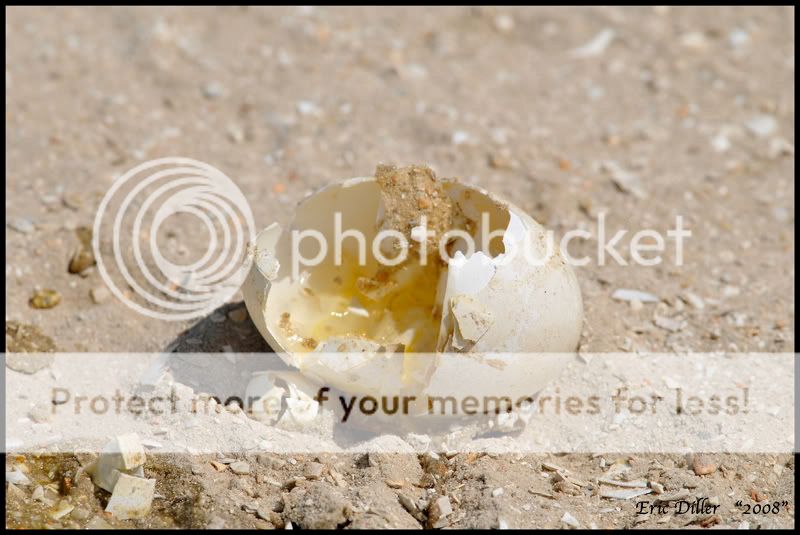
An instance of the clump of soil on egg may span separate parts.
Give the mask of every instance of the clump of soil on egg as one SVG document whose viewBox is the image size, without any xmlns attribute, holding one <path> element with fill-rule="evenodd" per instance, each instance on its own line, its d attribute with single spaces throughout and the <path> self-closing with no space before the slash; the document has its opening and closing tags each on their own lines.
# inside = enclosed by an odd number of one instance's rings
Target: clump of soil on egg
<svg viewBox="0 0 800 535">
<path fill-rule="evenodd" d="M 375 172 L 375 177 L 380 188 L 384 209 L 382 229 L 396 230 L 405 236 L 412 250 L 419 254 L 421 242 L 412 235 L 412 229 L 425 221 L 428 232 L 427 241 L 427 255 L 437 254 L 439 239 L 448 231 L 465 227 L 465 218 L 458 206 L 447 194 L 442 183 L 437 178 L 433 170 L 425 166 L 413 165 L 405 167 L 396 167 L 392 165 L 379 165 Z M 395 242 L 394 247 L 399 248 L 399 243 Z"/>
</svg>

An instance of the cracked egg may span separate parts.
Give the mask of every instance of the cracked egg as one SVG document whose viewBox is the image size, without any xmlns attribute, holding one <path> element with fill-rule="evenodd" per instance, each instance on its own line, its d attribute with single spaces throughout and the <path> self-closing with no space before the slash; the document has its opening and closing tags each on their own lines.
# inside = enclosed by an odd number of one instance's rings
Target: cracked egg
<svg viewBox="0 0 800 535">
<path fill-rule="evenodd" d="M 259 233 L 249 249 L 254 261 L 243 287 L 247 310 L 262 336 L 284 361 L 317 383 L 355 394 L 382 395 L 389 391 L 421 395 L 494 394 L 521 396 L 533 394 L 554 379 L 575 353 L 582 328 L 582 299 L 575 274 L 557 249 L 548 254 L 545 229 L 521 209 L 480 188 L 449 179 L 438 180 L 430 168 L 379 166 L 374 177 L 355 178 L 334 183 L 310 195 L 299 204 L 288 230 L 275 223 Z M 531 263 L 530 258 L 547 259 Z"/>
</svg>

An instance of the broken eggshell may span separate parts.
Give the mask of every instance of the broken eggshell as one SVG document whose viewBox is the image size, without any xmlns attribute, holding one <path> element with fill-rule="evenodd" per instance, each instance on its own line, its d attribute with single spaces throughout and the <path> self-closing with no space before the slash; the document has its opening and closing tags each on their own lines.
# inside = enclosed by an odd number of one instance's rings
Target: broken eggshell
<svg viewBox="0 0 800 535">
<path fill-rule="evenodd" d="M 285 412 L 289 421 L 299 424 L 307 423 L 315 419 L 319 412 L 319 405 L 312 397 L 316 390 L 315 385 L 299 373 L 287 371 L 267 371 L 255 373 L 246 388 L 246 398 L 251 414 L 255 419 L 270 423 L 276 423 Z"/>
<path fill-rule="evenodd" d="M 146 458 L 144 447 L 136 433 L 127 433 L 116 437 L 107 443 L 97 460 L 87 468 L 87 472 L 92 478 L 95 484 L 107 491 L 112 492 L 121 474 L 144 478 L 143 466 Z"/>
<path fill-rule="evenodd" d="M 575 353 L 581 333 L 583 312 L 579 285 L 572 269 L 555 246 L 549 259 L 539 264 L 533 263 L 521 252 L 507 259 L 507 252 L 528 240 L 534 258 L 546 258 L 547 249 L 546 232 L 542 226 L 517 207 L 480 188 L 455 181 L 441 180 L 446 192 L 467 218 L 475 223 L 470 233 L 477 239 L 474 253 L 459 245 L 441 274 L 436 292 L 441 315 L 436 345 L 409 355 L 402 347 L 356 337 L 344 338 L 333 336 L 320 340 L 303 338 L 304 320 L 322 314 L 314 286 L 318 271 L 334 260 L 331 246 L 321 267 L 301 267 L 298 278 L 293 278 L 291 230 L 317 230 L 330 245 L 335 243 L 334 213 L 342 214 L 341 230 L 356 229 L 366 237 L 368 257 L 372 241 L 381 227 L 375 222 L 382 212 L 381 191 L 374 177 L 362 177 L 331 184 L 307 197 L 298 206 L 290 230 L 284 231 L 276 222 L 259 233 L 249 249 L 254 261 L 242 288 L 249 314 L 262 336 L 284 361 L 320 384 L 357 394 L 382 395 L 387 392 L 412 392 L 429 396 L 460 395 L 485 395 L 528 396 L 540 390 L 560 373 Z M 506 230 L 502 238 L 481 244 L 482 213 L 489 213 L 490 230 Z M 313 239 L 299 242 L 299 253 L 305 258 L 315 257 L 319 247 Z M 357 240 L 349 238 L 341 240 L 344 249 L 356 250 Z"/>
</svg>

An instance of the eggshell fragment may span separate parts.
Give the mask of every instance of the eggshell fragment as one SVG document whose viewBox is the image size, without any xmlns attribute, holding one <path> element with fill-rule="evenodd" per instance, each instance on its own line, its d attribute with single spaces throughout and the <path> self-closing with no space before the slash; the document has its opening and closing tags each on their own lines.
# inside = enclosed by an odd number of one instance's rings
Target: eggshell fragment
<svg viewBox="0 0 800 535">
<path fill-rule="evenodd" d="M 110 492 L 113 491 L 121 474 L 126 474 L 139 477 L 144 477 L 143 466 L 146 458 L 144 448 L 136 433 L 127 433 L 116 437 L 107 443 L 97 460 L 86 469 L 96 485 Z"/>
<path fill-rule="evenodd" d="M 456 350 L 463 350 L 469 345 L 474 345 L 491 327 L 494 322 L 493 313 L 485 308 L 471 297 L 467 295 L 457 295 L 450 299 L 450 311 L 456 324 L 453 333 L 453 339 L 451 343 Z"/>
<path fill-rule="evenodd" d="M 278 386 L 272 376 L 268 373 L 262 373 L 255 376 L 248 384 L 246 388 L 246 397 L 251 414 L 255 419 L 267 422 L 276 422 L 281 413 L 283 399 L 287 394 L 287 389 L 282 387 Z"/>
<path fill-rule="evenodd" d="M 120 474 L 107 505 L 105 511 L 122 520 L 144 518 L 149 514 L 155 493 L 155 479 L 147 479 Z"/>
</svg>

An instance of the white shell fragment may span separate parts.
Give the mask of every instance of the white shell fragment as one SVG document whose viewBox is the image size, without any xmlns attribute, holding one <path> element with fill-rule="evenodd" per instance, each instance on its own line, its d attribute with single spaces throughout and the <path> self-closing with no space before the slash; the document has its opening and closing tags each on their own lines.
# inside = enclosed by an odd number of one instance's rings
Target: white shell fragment
<svg viewBox="0 0 800 535">
<path fill-rule="evenodd" d="M 623 301 L 638 301 L 642 303 L 656 303 L 660 301 L 660 299 L 651 293 L 637 290 L 620 288 L 614 291 L 612 295 L 612 299 Z"/>
<path fill-rule="evenodd" d="M 75 507 L 71 504 L 65 500 L 61 500 L 54 511 L 49 514 L 50 518 L 54 520 L 58 520 L 64 517 L 69 514 L 73 511 Z"/>
<path fill-rule="evenodd" d="M 127 474 L 143 478 L 143 467 L 145 460 L 145 450 L 137 434 L 129 433 L 114 438 L 105 446 L 99 457 L 87 470 L 95 484 L 107 491 L 112 492 L 121 474 Z"/>
<path fill-rule="evenodd" d="M 756 137 L 766 137 L 773 133 L 777 128 L 777 120 L 772 115 L 759 115 L 749 119 L 745 124 L 746 128 Z"/>
<path fill-rule="evenodd" d="M 120 520 L 142 518 L 149 514 L 154 496 L 156 480 L 129 476 L 125 474 L 120 474 L 105 510 Z"/>
<path fill-rule="evenodd" d="M 256 265 L 263 276 L 270 280 L 274 280 L 277 276 L 280 267 L 279 263 L 272 253 L 265 251 L 261 251 L 256 259 Z"/>
<path fill-rule="evenodd" d="M 588 58 L 602 55 L 612 42 L 616 35 L 615 31 L 609 28 L 605 28 L 590 41 L 584 45 L 571 51 L 571 55 L 576 58 Z"/>
<path fill-rule="evenodd" d="M 607 173 L 614 184 L 622 192 L 631 194 L 640 199 L 644 199 L 647 196 L 644 190 L 640 176 L 624 169 L 616 161 L 606 161 L 601 163 L 601 169 Z"/>
<path fill-rule="evenodd" d="M 583 312 L 581 293 L 574 273 L 557 248 L 548 248 L 545 229 L 519 208 L 475 186 L 441 179 L 443 194 L 471 224 L 467 226 L 476 246 L 471 250 L 458 240 L 450 241 L 450 259 L 431 268 L 403 265 L 380 280 L 381 266 L 370 244 L 387 221 L 380 188 L 375 177 L 362 177 L 331 184 L 306 198 L 296 209 L 294 220 L 286 229 L 274 223 L 258 234 L 250 247 L 254 262 L 242 287 L 248 312 L 262 336 L 285 362 L 300 371 L 311 387 L 303 387 L 294 378 L 284 386 L 260 379 L 252 384 L 257 399 L 281 396 L 287 412 L 279 418 L 300 421 L 317 417 L 315 397 L 320 384 L 354 394 L 377 395 L 401 392 L 423 397 L 460 392 L 475 396 L 490 395 L 528 396 L 535 393 L 557 376 L 575 354 L 582 328 Z M 327 254 L 316 266 L 296 263 L 294 245 L 305 260 L 316 257 L 320 248 L 315 239 L 293 242 L 294 234 L 315 232 L 329 243 Z M 358 262 L 358 240 L 351 235 L 341 240 L 340 263 L 335 263 L 336 232 L 359 231 L 366 239 L 366 263 Z M 426 240 L 420 221 L 408 221 L 408 241 L 418 247 Z M 392 240 L 386 239 L 373 248 L 387 256 Z M 532 262 L 522 251 L 526 246 L 540 262 Z M 486 244 L 483 229 L 493 233 Z M 335 214 L 342 219 L 335 226 Z M 277 415 L 267 411 L 266 419 Z"/>
<path fill-rule="evenodd" d="M 640 496 L 652 493 L 652 489 L 648 488 L 631 488 L 629 489 L 618 490 L 602 489 L 600 492 L 600 497 L 609 499 L 628 500 Z"/>
<path fill-rule="evenodd" d="M 30 480 L 22 471 L 16 470 L 6 471 L 6 482 L 16 485 L 21 485 L 23 486 L 32 484 Z"/>
<path fill-rule="evenodd" d="M 314 400 L 310 394 L 299 387 L 296 382 L 288 383 L 289 393 L 286 399 L 287 411 L 287 417 L 290 422 L 301 424 L 313 421 L 317 416 L 319 412 L 319 404 Z"/>
<path fill-rule="evenodd" d="M 262 373 L 255 376 L 248 384 L 246 388 L 246 399 L 252 415 L 257 420 L 268 422 L 276 422 L 281 413 L 283 399 L 287 394 L 287 389 L 277 385 L 273 377 L 268 373 Z"/>
<path fill-rule="evenodd" d="M 493 313 L 471 297 L 467 295 L 459 295 L 450 299 L 450 312 L 455 323 L 455 327 L 451 344 L 453 348 L 460 351 L 477 342 L 487 332 L 494 322 Z"/>
</svg>

